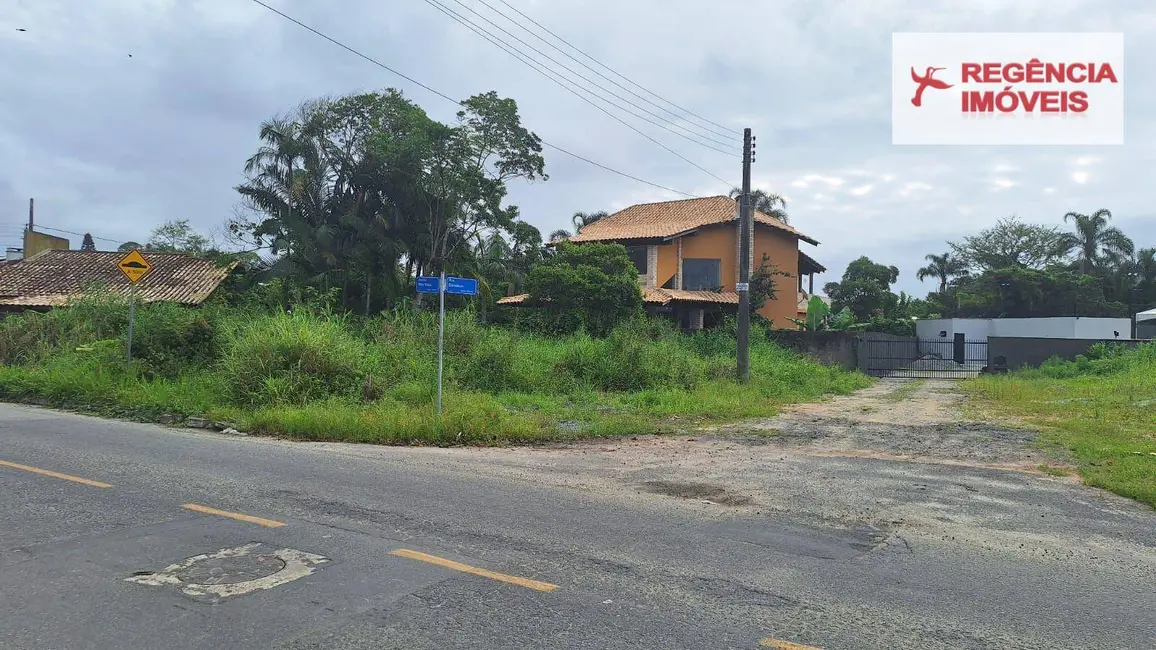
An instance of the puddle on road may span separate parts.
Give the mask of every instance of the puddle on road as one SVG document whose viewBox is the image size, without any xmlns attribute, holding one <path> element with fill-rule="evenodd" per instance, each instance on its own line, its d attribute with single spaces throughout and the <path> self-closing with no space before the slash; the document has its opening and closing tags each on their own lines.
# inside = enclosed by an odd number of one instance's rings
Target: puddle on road
<svg viewBox="0 0 1156 650">
<path fill-rule="evenodd" d="M 736 506 L 749 505 L 754 501 L 750 496 L 728 492 L 724 487 L 702 483 L 667 481 L 648 481 L 642 484 L 648 492 L 685 499 L 705 500 L 720 505 Z"/>
</svg>

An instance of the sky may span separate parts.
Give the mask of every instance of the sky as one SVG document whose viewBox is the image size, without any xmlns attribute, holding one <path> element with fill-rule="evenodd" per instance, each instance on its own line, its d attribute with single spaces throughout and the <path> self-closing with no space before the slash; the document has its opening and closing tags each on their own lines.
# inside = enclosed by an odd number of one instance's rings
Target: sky
<svg viewBox="0 0 1156 650">
<path fill-rule="evenodd" d="M 509 4 L 616 71 L 663 98 L 723 126 L 737 144 L 744 127 L 752 128 L 758 143 L 752 186 L 786 196 L 793 225 L 822 243 L 807 252 L 831 269 L 815 283 L 837 280 L 848 262 L 862 255 L 901 269 L 896 289 L 922 295 L 934 287 L 914 276 L 926 254 L 946 252 L 947 244 L 1014 213 L 1027 221 L 1061 225 L 1063 214 L 1107 208 L 1138 247 L 1156 246 L 1156 203 L 1151 199 L 1156 147 L 1156 4 L 1148 0 L 761 0 L 617 0 L 508 0 Z M 396 87 L 442 122 L 452 120 L 457 106 L 285 20 L 250 0 L 5 0 L 0 15 L 0 246 L 18 246 L 30 196 L 36 199 L 36 224 L 93 235 L 100 249 L 146 239 L 151 229 L 170 219 L 185 219 L 205 234 L 217 233 L 237 204 L 244 160 L 256 149 L 258 124 L 311 98 Z M 1112 31 L 1125 34 L 1125 144 L 1117 146 L 892 146 L 890 35 L 897 31 L 1020 32 Z M 702 171 L 596 109 L 440 12 L 426 0 L 370 1 L 265 0 L 275 8 L 453 98 L 491 91 L 517 100 L 523 124 L 551 143 L 643 180 L 699 196 L 723 194 L 741 179 L 740 156 L 713 151 L 621 113 L 621 118 L 709 172 Z M 637 203 L 681 197 L 546 149 L 548 182 L 511 182 L 508 200 L 544 234 L 569 226 L 574 211 L 612 211 Z M 442 0 L 447 6 L 496 31 L 460 6 L 465 5 L 561 60 L 565 60 L 485 6 L 518 17 L 498 0 Z M 568 65 L 624 94 L 569 60 Z"/>
</svg>

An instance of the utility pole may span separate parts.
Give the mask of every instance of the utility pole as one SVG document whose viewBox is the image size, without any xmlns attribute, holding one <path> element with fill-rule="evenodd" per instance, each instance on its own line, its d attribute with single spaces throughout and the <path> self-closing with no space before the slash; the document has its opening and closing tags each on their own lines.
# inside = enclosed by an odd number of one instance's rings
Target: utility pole
<svg viewBox="0 0 1156 650">
<path fill-rule="evenodd" d="M 738 381 L 746 383 L 749 379 L 750 298 L 749 293 L 750 263 L 752 239 L 752 230 L 750 200 L 750 185 L 751 167 L 754 157 L 754 139 L 749 128 L 745 128 L 744 133 L 742 178 L 742 192 L 739 203 L 740 239 L 739 280 L 736 287 L 739 297 L 737 343 L 738 350 L 737 369 Z"/>
<path fill-rule="evenodd" d="M 34 198 L 30 198 L 29 203 L 28 230 L 33 232 L 34 224 Z"/>
</svg>

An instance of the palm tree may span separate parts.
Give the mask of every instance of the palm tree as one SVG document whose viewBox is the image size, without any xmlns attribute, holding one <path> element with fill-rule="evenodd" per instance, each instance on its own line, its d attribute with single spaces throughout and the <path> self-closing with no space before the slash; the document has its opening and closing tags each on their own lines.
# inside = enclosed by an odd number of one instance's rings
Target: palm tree
<svg viewBox="0 0 1156 650">
<path fill-rule="evenodd" d="M 1076 249 L 1081 273 L 1088 274 L 1101 262 L 1114 259 L 1118 260 L 1131 256 L 1134 251 L 1134 243 L 1117 228 L 1108 226 L 1108 222 L 1113 217 L 1108 209 L 1100 209 L 1089 215 L 1071 212 L 1064 215 L 1064 222 L 1073 221 L 1075 226 L 1075 233 L 1066 234 L 1062 242 L 1069 250 Z"/>
<path fill-rule="evenodd" d="M 549 235 L 549 242 L 555 242 L 567 239 L 571 236 L 570 232 L 564 229 L 559 229 L 552 231 Z"/>
<path fill-rule="evenodd" d="M 576 212 L 572 218 L 572 222 L 575 232 L 580 231 L 582 227 L 588 225 L 608 216 L 608 213 L 604 211 L 590 213 Z"/>
<path fill-rule="evenodd" d="M 750 206 L 756 211 L 781 221 L 785 224 L 789 223 L 786 200 L 779 194 L 756 189 L 750 192 Z M 741 188 L 733 188 L 729 194 L 730 198 L 737 199 L 741 196 L 742 192 Z"/>
<path fill-rule="evenodd" d="M 924 257 L 930 263 L 917 271 L 917 278 L 922 281 L 930 277 L 939 278 L 939 294 L 946 293 L 949 282 L 952 278 L 959 277 L 967 274 L 968 269 L 966 263 L 958 257 L 953 257 L 950 252 L 939 255 L 929 254 Z"/>
</svg>

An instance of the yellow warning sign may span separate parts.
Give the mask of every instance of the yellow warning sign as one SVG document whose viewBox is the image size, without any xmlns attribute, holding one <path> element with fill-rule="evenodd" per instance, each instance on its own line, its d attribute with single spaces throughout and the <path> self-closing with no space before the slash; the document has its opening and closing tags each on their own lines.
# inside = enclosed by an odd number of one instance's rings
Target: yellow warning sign
<svg viewBox="0 0 1156 650">
<path fill-rule="evenodd" d="M 139 251 L 134 249 L 118 262 L 118 267 L 131 283 L 136 283 L 148 274 L 154 267 Z"/>
</svg>

